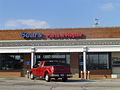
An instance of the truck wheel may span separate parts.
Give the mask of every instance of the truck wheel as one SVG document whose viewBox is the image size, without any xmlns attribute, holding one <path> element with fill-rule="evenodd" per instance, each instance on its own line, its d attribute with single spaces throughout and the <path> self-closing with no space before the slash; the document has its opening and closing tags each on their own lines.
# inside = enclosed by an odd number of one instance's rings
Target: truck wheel
<svg viewBox="0 0 120 90">
<path fill-rule="evenodd" d="M 68 81 L 67 80 L 67 77 L 63 77 L 62 80 L 64 82 Z"/>
<path fill-rule="evenodd" d="M 30 75 L 30 79 L 33 80 L 34 80 L 34 74 L 32 72 Z"/>
<path fill-rule="evenodd" d="M 45 80 L 48 82 L 50 82 L 50 78 L 47 72 L 45 75 Z"/>
<path fill-rule="evenodd" d="M 55 78 L 55 81 L 59 80 L 57 79 L 59 78 Z"/>
</svg>

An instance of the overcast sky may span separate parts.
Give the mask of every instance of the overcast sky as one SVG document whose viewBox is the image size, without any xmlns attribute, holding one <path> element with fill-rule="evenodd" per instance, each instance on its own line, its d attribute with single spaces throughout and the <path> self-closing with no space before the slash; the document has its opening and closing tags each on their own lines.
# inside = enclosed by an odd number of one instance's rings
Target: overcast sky
<svg viewBox="0 0 120 90">
<path fill-rule="evenodd" d="M 94 25 L 94 19 L 97 18 L 99 19 L 99 27 L 120 27 L 120 0 L 0 0 L 0 12 L 1 10 L 0 17 L 0 29 L 17 29 L 36 28 L 76 28 L 89 27 L 93 27 Z"/>
</svg>

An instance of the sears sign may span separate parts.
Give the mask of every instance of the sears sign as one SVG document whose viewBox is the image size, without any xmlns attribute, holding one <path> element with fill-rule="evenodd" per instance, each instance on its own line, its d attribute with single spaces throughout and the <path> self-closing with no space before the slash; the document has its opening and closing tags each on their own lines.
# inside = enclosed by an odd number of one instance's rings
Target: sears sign
<svg viewBox="0 0 120 90">
<path fill-rule="evenodd" d="M 45 36 L 41 33 L 30 33 L 22 32 L 21 35 L 22 38 L 43 38 Z"/>
</svg>

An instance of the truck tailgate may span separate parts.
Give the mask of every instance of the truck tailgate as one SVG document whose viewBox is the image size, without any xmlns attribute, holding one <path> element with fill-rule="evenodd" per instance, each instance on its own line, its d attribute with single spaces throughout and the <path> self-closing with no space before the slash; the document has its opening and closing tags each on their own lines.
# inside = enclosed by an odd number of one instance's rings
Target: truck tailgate
<svg viewBox="0 0 120 90">
<path fill-rule="evenodd" d="M 53 73 L 56 74 L 70 74 L 71 72 L 70 71 L 70 67 L 68 66 L 53 66 Z"/>
</svg>

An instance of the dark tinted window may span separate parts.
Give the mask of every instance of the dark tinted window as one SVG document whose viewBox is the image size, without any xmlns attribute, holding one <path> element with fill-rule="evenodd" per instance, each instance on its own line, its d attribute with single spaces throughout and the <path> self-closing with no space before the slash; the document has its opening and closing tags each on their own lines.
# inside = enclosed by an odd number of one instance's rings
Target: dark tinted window
<svg viewBox="0 0 120 90">
<path fill-rule="evenodd" d="M 60 66 L 65 65 L 67 64 L 56 62 L 46 62 L 44 66 Z"/>
<path fill-rule="evenodd" d="M 110 69 L 111 68 L 111 64 L 109 63 L 111 63 L 110 58 L 110 53 L 104 52 L 93 52 L 95 53 L 91 52 L 88 52 L 87 55 L 86 62 L 87 66 L 87 70 L 97 70 Z M 81 66 L 81 64 L 83 61 L 83 55 L 81 52 L 79 56 L 80 64 L 80 69 L 83 70 L 83 63 Z"/>
<path fill-rule="evenodd" d="M 109 53 L 87 53 L 87 69 L 90 70 L 104 69 L 109 69 Z"/>
<path fill-rule="evenodd" d="M 6 54 L 0 54 L 0 70 L 18 70 L 23 68 L 23 56 L 19 55 L 16 55 L 12 54 L 14 55 Z"/>
</svg>

